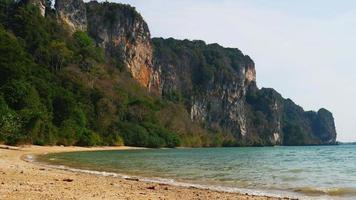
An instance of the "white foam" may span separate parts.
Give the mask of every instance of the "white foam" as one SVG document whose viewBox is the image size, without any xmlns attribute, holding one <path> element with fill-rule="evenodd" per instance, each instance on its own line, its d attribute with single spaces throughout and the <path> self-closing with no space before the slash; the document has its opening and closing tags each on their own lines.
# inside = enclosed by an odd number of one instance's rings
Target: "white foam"
<svg viewBox="0 0 356 200">
<path fill-rule="evenodd" d="M 285 197 L 293 198 L 297 198 L 296 196 L 292 196 L 285 193 L 286 194 L 271 193 L 267 191 L 254 190 L 250 189 L 245 189 L 232 187 L 218 186 L 198 184 L 193 183 L 181 182 L 177 182 L 175 179 L 161 178 L 156 177 L 152 178 L 137 176 L 132 176 L 125 174 L 111 172 L 91 170 L 84 169 L 80 169 L 69 167 L 62 165 L 56 165 L 40 164 L 47 167 L 74 172 L 77 172 L 90 174 L 108 177 L 112 177 L 126 179 L 138 179 L 139 181 L 152 183 L 165 184 L 173 186 L 190 188 L 205 189 L 216 191 L 234 193 L 253 195 L 262 196 L 266 196 L 282 198 Z"/>
<path fill-rule="evenodd" d="M 231 193 L 245 194 L 259 196 L 266 196 L 280 198 L 288 198 L 306 200 L 328 200 L 333 198 L 325 197 L 326 196 L 320 197 L 312 197 L 302 196 L 298 194 L 291 192 L 275 190 L 260 190 L 241 188 L 224 186 L 208 185 L 183 182 L 176 181 L 175 179 L 161 178 L 156 177 L 152 178 L 137 176 L 132 176 L 125 174 L 111 172 L 91 170 L 84 169 L 80 169 L 69 167 L 62 165 L 52 165 L 40 163 L 38 164 L 43 165 L 52 168 L 57 169 L 90 174 L 108 177 L 112 177 L 126 179 L 138 179 L 139 181 L 152 183 L 165 184 L 173 186 L 189 188 L 206 189 L 214 191 L 226 192 Z M 29 155 L 26 157 L 30 158 L 31 162 L 35 161 L 33 156 Z"/>
</svg>

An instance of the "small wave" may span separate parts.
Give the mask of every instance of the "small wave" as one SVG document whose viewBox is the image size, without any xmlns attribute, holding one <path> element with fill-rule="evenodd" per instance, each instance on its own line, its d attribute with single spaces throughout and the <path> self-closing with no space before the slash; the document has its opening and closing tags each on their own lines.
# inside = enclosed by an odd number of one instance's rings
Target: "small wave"
<svg viewBox="0 0 356 200">
<path fill-rule="evenodd" d="M 196 184 L 196 183 L 181 182 L 174 179 L 153 177 L 153 178 L 146 177 L 134 176 L 112 172 L 90 170 L 86 169 L 82 169 L 74 168 L 62 165 L 56 165 L 46 164 L 39 162 L 37 163 L 51 168 L 90 174 L 109 177 L 115 177 L 125 179 L 136 179 L 140 181 L 154 183 L 171 185 L 172 186 L 185 187 L 189 188 L 206 189 L 216 191 L 233 193 L 246 194 L 260 196 L 268 196 L 273 197 L 282 198 L 286 197 L 294 199 L 303 199 L 307 200 L 316 199 L 318 200 L 323 199 L 334 199 L 331 197 L 343 197 L 356 196 L 356 189 L 350 188 L 336 188 L 326 189 L 306 187 L 296 189 L 286 190 L 280 190 L 277 188 L 270 188 L 266 190 L 254 189 L 235 187 L 215 185 Z M 28 154 L 27 158 L 31 159 L 31 162 L 37 161 L 34 157 Z"/>
<path fill-rule="evenodd" d="M 341 197 L 352 196 L 356 196 L 356 188 L 320 188 L 306 187 L 302 187 L 304 188 L 299 188 L 294 190 L 294 192 L 296 192 L 311 196 L 320 196 L 324 195 L 337 197 L 337 196 Z"/>
<path fill-rule="evenodd" d="M 265 196 L 281 198 L 287 197 L 290 198 L 301 198 L 287 192 L 276 191 L 272 192 L 272 191 L 259 190 L 240 188 L 223 186 L 209 185 L 200 184 L 183 182 L 179 182 L 174 179 L 162 178 L 152 178 L 136 176 L 132 176 L 118 173 L 101 171 L 90 170 L 84 169 L 80 169 L 69 167 L 62 165 L 54 165 L 39 163 L 41 165 L 52 168 L 57 169 L 65 170 L 73 172 L 77 172 L 90 174 L 109 177 L 115 177 L 125 179 L 136 179 L 140 181 L 154 183 L 171 185 L 172 186 L 191 188 L 202 189 L 206 189 L 214 191 L 226 192 L 233 193 L 253 195 L 260 196 Z"/>
</svg>

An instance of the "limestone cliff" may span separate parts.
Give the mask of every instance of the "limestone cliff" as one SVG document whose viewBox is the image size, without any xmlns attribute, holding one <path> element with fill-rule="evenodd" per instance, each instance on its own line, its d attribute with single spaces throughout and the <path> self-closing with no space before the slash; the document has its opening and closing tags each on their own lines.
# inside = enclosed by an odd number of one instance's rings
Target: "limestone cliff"
<svg viewBox="0 0 356 200">
<path fill-rule="evenodd" d="M 81 0 L 56 0 L 55 3 L 55 8 L 59 18 L 69 29 L 71 32 L 80 31 L 86 31 L 87 29 L 87 21 L 85 3 Z"/>
<path fill-rule="evenodd" d="M 134 78 L 142 85 L 152 90 L 159 88 L 159 80 L 156 73 L 153 69 L 152 56 L 153 52 L 150 34 L 147 24 L 140 15 L 136 12 L 134 8 L 127 5 L 124 5 L 112 3 L 107 3 L 89 2 L 87 6 L 88 30 L 89 34 L 93 37 L 99 46 L 105 49 L 107 55 L 112 58 L 118 63 L 122 62 L 129 70 Z"/>
<path fill-rule="evenodd" d="M 322 109 L 318 112 L 306 112 L 290 100 L 285 99 L 273 89 L 257 89 L 255 64 L 249 56 L 243 54 L 240 50 L 232 48 L 224 48 L 217 44 L 206 44 L 202 41 L 194 41 L 156 38 L 152 40 L 150 34 L 148 26 L 139 13 L 138 14 L 132 6 L 113 3 L 100 3 L 93 1 L 85 4 L 80 0 L 56 0 L 56 10 L 61 20 L 69 26 L 72 31 L 87 31 L 99 47 L 104 49 L 108 60 L 112 60 L 118 68 L 125 67 L 135 80 L 150 91 L 153 91 L 167 101 L 184 106 L 190 114 L 191 121 L 200 125 L 213 134 L 224 133 L 234 138 L 228 145 L 292 145 L 335 144 L 336 134 L 333 116 L 329 111 Z"/>
<path fill-rule="evenodd" d="M 147 87 L 151 91 L 158 93 L 158 89 L 160 84 L 158 71 L 154 71 L 152 60 L 152 43 L 148 26 L 139 13 L 132 7 L 128 5 L 104 2 L 104 3 L 93 1 L 85 3 L 81 0 L 56 0 L 55 8 L 61 21 L 68 26 L 71 32 L 80 31 L 87 31 L 91 37 L 95 40 L 98 46 L 104 49 L 108 59 L 112 59 L 118 67 L 124 66 L 129 70 L 131 74 L 142 86 Z"/>
<path fill-rule="evenodd" d="M 163 97 L 170 100 L 181 98 L 190 112 L 192 120 L 204 124 L 206 128 L 212 129 L 216 132 L 228 132 L 241 141 L 249 137 L 248 122 L 248 107 L 245 100 L 245 97 L 248 90 L 256 88 L 256 76 L 254 63 L 249 57 L 244 55 L 237 49 L 230 49 L 224 48 L 216 44 L 207 45 L 201 41 L 190 41 L 186 40 L 182 41 L 171 39 L 166 40 L 159 38 L 154 39 L 155 49 L 155 65 L 162 70 L 161 79 Z"/>
<path fill-rule="evenodd" d="M 191 114 L 191 120 L 202 123 L 204 127 L 215 132 L 226 132 L 231 134 L 236 138 L 236 143 L 231 145 L 297 145 L 334 144 L 336 139 L 335 127 L 332 115 L 329 111 L 322 109 L 317 113 L 311 111 L 307 112 L 290 100 L 285 99 L 273 89 L 258 89 L 256 85 L 256 74 L 254 62 L 247 56 L 237 49 L 224 48 L 216 44 L 208 45 L 201 41 L 194 41 L 156 38 L 154 42 L 155 52 L 155 66 L 161 69 L 161 81 L 162 95 L 165 99 L 180 101 L 184 103 Z"/>
</svg>

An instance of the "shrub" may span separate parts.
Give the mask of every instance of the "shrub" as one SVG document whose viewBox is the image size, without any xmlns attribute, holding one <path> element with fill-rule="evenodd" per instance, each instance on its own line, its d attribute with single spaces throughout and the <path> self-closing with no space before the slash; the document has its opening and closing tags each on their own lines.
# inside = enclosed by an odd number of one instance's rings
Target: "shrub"
<svg viewBox="0 0 356 200">
<path fill-rule="evenodd" d="M 37 92 L 35 88 L 27 82 L 14 80 L 9 82 L 2 87 L 1 87 L 0 91 L 3 95 L 7 103 L 10 107 L 11 108 L 15 110 L 20 110 L 26 107 L 33 108 L 38 107 L 40 103 L 40 100 Z"/>
<path fill-rule="evenodd" d="M 125 145 L 134 146 L 146 147 L 148 144 L 149 135 L 146 129 L 143 127 L 139 125 L 133 123 L 127 122 L 123 122 L 119 124 L 119 126 L 120 132 L 124 140 Z"/>
<path fill-rule="evenodd" d="M 73 34 L 74 43 L 72 48 L 74 52 L 74 56 L 75 62 L 79 64 L 82 69 L 87 70 L 91 69 L 94 64 L 95 66 L 96 62 L 102 62 L 104 59 L 103 53 L 100 49 L 95 47 L 94 41 L 90 38 L 86 32 L 78 31 Z"/>
<path fill-rule="evenodd" d="M 7 144 L 13 145 L 22 140 L 24 140 L 24 137 L 20 137 L 19 132 L 20 134 L 21 126 L 20 120 L 16 112 L 12 111 L 7 105 L 5 101 L 1 95 L 0 97 L 0 140 L 5 142 Z"/>
<path fill-rule="evenodd" d="M 58 141 L 57 144 L 60 145 L 70 146 L 75 145 L 75 144 L 83 131 L 81 127 L 80 127 L 72 120 L 64 120 L 62 124 L 59 129 L 58 137 Z"/>
<path fill-rule="evenodd" d="M 95 146 L 100 145 L 102 144 L 100 136 L 94 132 L 86 129 L 81 133 L 81 135 L 76 143 L 77 146 Z"/>
</svg>

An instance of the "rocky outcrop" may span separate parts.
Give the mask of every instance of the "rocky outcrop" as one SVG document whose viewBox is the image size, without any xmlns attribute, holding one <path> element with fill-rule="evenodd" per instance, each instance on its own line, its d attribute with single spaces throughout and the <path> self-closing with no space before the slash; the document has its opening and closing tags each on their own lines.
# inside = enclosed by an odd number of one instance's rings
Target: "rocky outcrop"
<svg viewBox="0 0 356 200">
<path fill-rule="evenodd" d="M 327 110 L 322 108 L 317 113 L 316 121 L 314 121 L 313 125 L 313 129 L 316 134 L 317 137 L 325 144 L 334 144 L 336 140 L 337 135 L 334 121 L 334 117 L 333 117 L 332 113 Z"/>
<path fill-rule="evenodd" d="M 161 69 L 161 86 L 162 96 L 168 100 L 184 102 L 191 115 L 192 120 L 203 124 L 204 128 L 218 132 L 230 133 L 235 139 L 235 145 L 299 145 L 334 144 L 336 139 L 335 127 L 332 115 L 329 111 L 322 109 L 318 112 L 306 112 L 290 100 L 286 100 L 275 90 L 266 88 L 258 89 L 256 85 L 256 72 L 254 62 L 247 56 L 242 54 L 238 49 L 224 48 L 216 44 L 207 45 L 201 41 L 193 41 L 156 38 L 154 42 L 155 52 L 155 66 Z"/>
<path fill-rule="evenodd" d="M 157 90 L 160 84 L 159 81 L 158 72 L 153 69 L 152 57 L 153 55 L 152 44 L 149 30 L 146 23 L 133 7 L 126 5 L 111 3 L 106 3 L 91 2 L 87 4 L 88 31 L 100 47 L 104 48 L 108 57 L 114 58 L 117 63 L 121 63 L 127 67 L 133 76 L 141 85 L 150 89 L 151 90 Z"/>
<path fill-rule="evenodd" d="M 55 3 L 55 8 L 59 18 L 62 22 L 64 24 L 68 27 L 69 31 L 73 33 L 76 31 L 86 31 L 87 29 L 87 21 L 85 3 L 81 0 L 56 0 Z"/>
<path fill-rule="evenodd" d="M 126 67 L 134 78 L 143 86 L 154 92 L 159 93 L 160 82 L 159 71 L 155 70 L 153 66 L 152 59 L 153 49 L 150 34 L 147 24 L 136 10 L 132 7 L 128 5 L 104 2 L 104 3 L 93 1 L 85 3 L 81 0 L 56 0 L 55 8 L 61 21 L 68 26 L 71 32 L 80 31 L 87 31 L 91 37 L 95 40 L 96 44 L 104 49 L 108 59 L 112 60 L 118 67 Z"/>
<path fill-rule="evenodd" d="M 249 112 L 248 125 L 249 134 L 251 138 L 256 138 L 260 139 L 263 145 L 278 145 L 283 143 L 283 120 L 284 104 L 284 100 L 281 95 L 272 89 L 265 89 L 267 88 L 257 89 L 252 90 L 249 90 L 245 97 L 246 103 L 248 107 Z"/>
<path fill-rule="evenodd" d="M 155 66 L 161 69 L 162 96 L 169 100 L 174 100 L 178 98 L 183 98 L 182 102 L 186 104 L 187 109 L 191 111 L 191 120 L 205 124 L 206 128 L 213 129 L 217 132 L 228 132 L 232 134 L 237 138 L 242 140 L 248 136 L 248 112 L 245 99 L 246 93 L 249 89 L 256 88 L 256 75 L 253 61 L 249 57 L 244 55 L 237 49 L 226 49 L 216 44 L 207 45 L 201 41 L 190 41 L 186 40 L 182 41 L 171 39 L 166 40 L 159 38 L 154 39 L 155 49 Z"/>
<path fill-rule="evenodd" d="M 34 5 L 34 6 L 38 7 L 39 10 L 42 17 L 45 17 L 46 11 L 46 1 L 44 0 L 24 0 L 21 2 L 23 2 Z"/>
<path fill-rule="evenodd" d="M 332 114 L 324 108 L 317 112 L 307 112 L 290 100 L 282 97 L 279 93 L 272 89 L 258 88 L 256 84 L 256 73 L 254 61 L 238 49 L 221 47 L 217 44 L 206 44 L 202 41 L 194 41 L 156 38 L 152 40 L 150 34 L 148 26 L 139 13 L 131 6 L 107 2 L 101 3 L 94 1 L 85 4 L 80 0 L 56 0 L 56 10 L 61 20 L 70 27 L 70 31 L 87 31 L 99 47 L 104 49 L 108 60 L 112 62 L 119 68 L 125 67 L 135 80 L 152 92 L 155 92 L 163 98 L 177 104 L 183 104 L 190 115 L 191 121 L 199 124 L 211 133 L 224 133 L 234 138 L 233 142 L 228 145 L 297 145 L 334 144 L 336 139 L 335 125 Z"/>
</svg>

